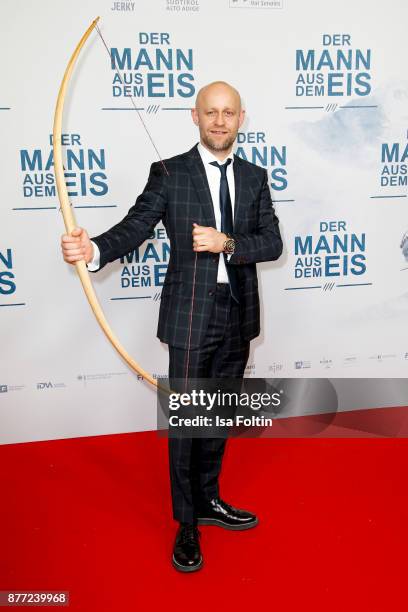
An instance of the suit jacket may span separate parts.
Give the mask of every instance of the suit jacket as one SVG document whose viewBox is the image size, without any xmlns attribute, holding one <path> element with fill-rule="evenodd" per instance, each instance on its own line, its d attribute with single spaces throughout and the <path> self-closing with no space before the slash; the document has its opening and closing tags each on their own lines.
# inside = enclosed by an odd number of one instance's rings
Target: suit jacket
<svg viewBox="0 0 408 612">
<path fill-rule="evenodd" d="M 152 163 L 146 186 L 124 218 L 109 230 L 93 238 L 100 250 L 100 269 L 109 262 L 116 260 L 142 244 L 150 236 L 157 223 L 162 220 L 169 238 L 171 251 L 168 267 L 162 290 L 157 335 L 161 341 L 179 348 L 187 348 L 189 343 L 190 315 L 193 287 L 195 253 L 192 248 L 192 222 L 205 226 L 216 227 L 213 204 L 203 163 L 196 144 L 190 151 L 164 160 L 169 176 L 160 162 Z M 235 251 L 227 265 L 237 266 L 240 295 L 240 317 L 243 340 L 250 340 L 260 333 L 258 284 L 256 268 L 256 262 L 276 260 L 282 253 L 282 242 L 279 230 L 279 221 L 275 214 L 268 185 L 267 171 L 234 155 L 235 204 L 234 213 L 234 231 L 232 235 L 236 242 Z M 197 256 L 197 262 L 190 346 L 196 349 L 203 342 L 213 307 L 217 278 L 219 255 L 208 252 L 199 252 Z"/>
</svg>

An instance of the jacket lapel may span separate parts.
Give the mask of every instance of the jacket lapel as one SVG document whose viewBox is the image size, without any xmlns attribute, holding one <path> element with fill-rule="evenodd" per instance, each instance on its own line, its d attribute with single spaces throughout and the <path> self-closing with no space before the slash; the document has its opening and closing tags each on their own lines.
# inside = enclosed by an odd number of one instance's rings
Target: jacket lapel
<svg viewBox="0 0 408 612">
<path fill-rule="evenodd" d="M 207 226 L 216 227 L 213 204 L 204 165 L 196 145 L 187 153 L 185 160 L 189 169 L 190 175 L 201 204 L 203 216 Z"/>
</svg>

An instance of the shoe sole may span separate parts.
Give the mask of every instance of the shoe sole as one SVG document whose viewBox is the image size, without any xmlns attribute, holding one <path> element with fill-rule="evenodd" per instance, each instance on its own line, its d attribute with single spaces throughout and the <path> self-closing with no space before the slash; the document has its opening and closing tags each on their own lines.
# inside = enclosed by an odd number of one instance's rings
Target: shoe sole
<svg viewBox="0 0 408 612">
<path fill-rule="evenodd" d="M 246 530 L 255 527 L 258 523 L 258 517 L 254 521 L 250 523 L 234 525 L 230 525 L 218 519 L 211 519 L 202 517 L 204 518 L 198 518 L 197 521 L 198 525 L 214 526 L 218 526 L 228 530 Z"/>
<path fill-rule="evenodd" d="M 192 572 L 197 571 L 202 568 L 203 564 L 203 557 L 201 557 L 199 564 L 198 564 L 194 566 L 185 566 L 178 564 L 173 555 L 172 560 L 173 567 L 177 570 L 184 573 L 188 573 Z"/>
</svg>

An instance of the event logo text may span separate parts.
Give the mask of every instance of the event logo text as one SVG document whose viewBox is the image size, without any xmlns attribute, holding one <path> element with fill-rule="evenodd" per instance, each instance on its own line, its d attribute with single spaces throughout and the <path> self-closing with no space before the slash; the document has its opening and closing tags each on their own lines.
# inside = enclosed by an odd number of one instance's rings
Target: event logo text
<svg viewBox="0 0 408 612">
<path fill-rule="evenodd" d="M 331 97 L 354 96 L 368 96 L 371 91 L 371 78 L 372 56 L 371 49 L 352 48 L 351 34 L 329 34 L 325 33 L 322 37 L 322 43 L 323 49 L 296 49 L 296 96 L 311 96 L 316 97 L 327 96 Z"/>
<path fill-rule="evenodd" d="M 366 272 L 366 237 L 365 233 L 358 234 L 347 231 L 346 221 L 320 221 L 319 226 L 319 233 L 315 235 L 295 236 L 294 247 L 295 260 L 294 273 L 295 278 L 345 277 L 349 275 L 360 276 Z"/>
<path fill-rule="evenodd" d="M 113 72 L 112 89 L 112 97 L 129 97 L 172 98 L 176 97 L 187 98 L 194 96 L 195 92 L 193 69 L 193 49 L 183 49 L 171 46 L 170 33 L 152 33 L 140 32 L 138 38 L 138 47 L 111 48 L 111 67 Z"/>
<path fill-rule="evenodd" d="M 64 165 L 66 182 L 69 197 L 98 196 L 105 196 L 108 192 L 108 187 L 106 169 L 106 161 L 105 148 L 95 149 L 83 147 L 80 134 L 62 134 L 62 143 L 64 147 Z M 22 174 L 22 188 L 24 197 L 56 197 L 55 179 L 53 170 L 54 160 L 52 145 L 52 134 L 49 138 L 50 148 L 44 150 L 39 148 L 33 149 L 20 149 L 20 167 Z"/>
</svg>

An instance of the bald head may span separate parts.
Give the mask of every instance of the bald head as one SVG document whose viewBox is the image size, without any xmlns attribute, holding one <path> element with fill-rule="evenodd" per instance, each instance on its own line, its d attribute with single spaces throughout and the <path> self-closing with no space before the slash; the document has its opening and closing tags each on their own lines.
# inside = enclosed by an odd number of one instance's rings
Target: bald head
<svg viewBox="0 0 408 612">
<path fill-rule="evenodd" d="M 199 90 L 196 98 L 195 107 L 198 108 L 202 105 L 207 103 L 209 99 L 216 97 L 222 97 L 230 100 L 239 111 L 241 110 L 242 106 L 241 98 L 239 92 L 231 85 L 224 81 L 216 81 L 204 86 Z"/>
<path fill-rule="evenodd" d="M 239 128 L 243 123 L 245 112 L 242 108 L 240 93 L 234 87 L 223 81 L 216 81 L 201 88 L 197 95 L 195 107 L 192 111 L 192 117 L 195 124 L 199 127 L 201 143 L 216 156 L 219 160 L 223 160 L 231 151 Z"/>
</svg>

